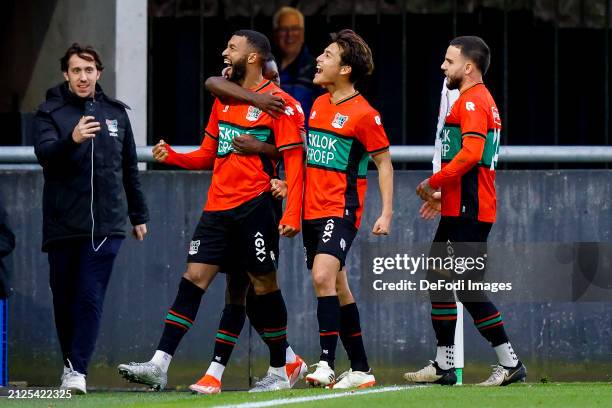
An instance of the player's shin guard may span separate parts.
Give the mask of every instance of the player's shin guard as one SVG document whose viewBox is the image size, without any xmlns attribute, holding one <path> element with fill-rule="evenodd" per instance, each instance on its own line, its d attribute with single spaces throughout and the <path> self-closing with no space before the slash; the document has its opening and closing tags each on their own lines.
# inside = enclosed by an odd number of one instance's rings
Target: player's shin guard
<svg viewBox="0 0 612 408">
<path fill-rule="evenodd" d="M 457 318 L 457 306 L 455 302 L 432 302 L 431 317 L 432 323 L 436 336 L 438 346 L 450 346 L 454 345 L 454 337 Z"/>
<path fill-rule="evenodd" d="M 340 338 L 347 352 L 351 365 L 351 369 L 354 371 L 368 372 L 370 368 L 368 363 L 363 341 L 360 323 L 360 316 L 356 302 L 340 307 Z"/>
<path fill-rule="evenodd" d="M 463 304 L 474 320 L 474 324 L 484 338 L 485 337 L 494 348 L 509 341 L 505 331 L 501 314 L 495 306 L 494 304 L 490 302 L 467 302 Z"/>
<path fill-rule="evenodd" d="M 223 310 L 215 340 L 214 354 L 212 361 L 220 364 L 226 366 L 229 359 L 239 337 L 245 321 L 245 307 L 241 305 L 227 304 Z"/>
<path fill-rule="evenodd" d="M 270 353 L 270 366 L 276 368 L 285 366 L 285 356 L 287 333 L 287 312 L 285 303 L 280 290 L 268 294 L 256 296 L 256 301 L 258 304 L 257 313 L 259 321 L 263 323 L 263 338 L 269 349 Z"/>
<path fill-rule="evenodd" d="M 172 306 L 166 316 L 164 330 L 157 349 L 174 356 L 175 351 L 186 332 L 191 328 L 196 317 L 204 290 L 183 277 L 181 280 L 176 298 Z"/>
<path fill-rule="evenodd" d="M 329 364 L 330 368 L 334 368 L 335 353 L 340 329 L 340 306 L 338 296 L 325 296 L 323 297 L 318 297 L 317 315 L 319 326 L 321 352 L 320 360 L 325 361 Z"/>
</svg>

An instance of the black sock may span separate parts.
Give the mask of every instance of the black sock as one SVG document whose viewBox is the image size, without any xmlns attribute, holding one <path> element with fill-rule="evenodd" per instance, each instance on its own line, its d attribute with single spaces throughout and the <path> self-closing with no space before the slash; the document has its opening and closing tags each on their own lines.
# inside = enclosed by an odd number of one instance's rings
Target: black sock
<svg viewBox="0 0 612 408">
<path fill-rule="evenodd" d="M 370 368 L 368 363 L 363 341 L 361 329 L 359 312 L 356 303 L 353 303 L 340 307 L 340 338 L 347 352 L 351 365 L 352 371 L 359 371 L 368 372 Z"/>
<path fill-rule="evenodd" d="M 450 346 L 454 345 L 454 340 L 457 317 L 457 306 L 455 302 L 431 302 L 431 317 L 432 323 L 436 336 L 438 346 Z"/>
<path fill-rule="evenodd" d="M 250 323 L 258 334 L 263 337 L 263 324 L 261 320 L 261 314 L 259 311 L 259 302 L 257 301 L 257 297 L 252 286 L 250 286 L 247 293 L 246 302 L 246 314 L 249 319 Z"/>
<path fill-rule="evenodd" d="M 270 366 L 276 368 L 285 366 L 285 362 L 287 331 L 287 312 L 284 300 L 281 291 L 280 290 L 264 295 L 255 295 L 255 301 L 257 305 L 254 312 L 257 316 L 255 320 L 262 323 L 263 340 L 269 348 L 270 356 Z"/>
<path fill-rule="evenodd" d="M 215 346 L 212 361 L 220 364 L 226 366 L 238 339 L 245 321 L 245 306 L 239 305 L 227 304 L 223 310 L 215 340 Z"/>
<path fill-rule="evenodd" d="M 333 370 L 334 366 L 335 354 L 340 327 L 340 306 L 338 296 L 325 296 L 323 297 L 318 297 L 317 315 L 319 326 L 321 352 L 320 360 L 327 362 Z"/>
<path fill-rule="evenodd" d="M 249 319 L 250 323 L 265 343 L 263 325 L 259 316 L 262 314 L 258 312 L 260 306 L 252 286 L 247 293 L 246 304 L 246 314 Z M 285 337 L 284 344 L 285 342 L 285 348 L 289 347 L 289 343 Z"/>
<path fill-rule="evenodd" d="M 174 354 L 178 345 L 185 334 L 192 326 L 198 311 L 202 296 L 205 291 L 187 279 L 182 277 L 175 300 L 166 317 L 164 330 L 157 349 L 174 356 Z"/>
<path fill-rule="evenodd" d="M 489 301 L 487 302 L 467 302 L 463 304 L 474 320 L 474 324 L 479 331 L 481 335 L 487 339 L 493 347 L 499 346 L 501 344 L 509 342 L 509 340 L 505 331 L 501 314 L 495 306 L 494 304 Z"/>
</svg>

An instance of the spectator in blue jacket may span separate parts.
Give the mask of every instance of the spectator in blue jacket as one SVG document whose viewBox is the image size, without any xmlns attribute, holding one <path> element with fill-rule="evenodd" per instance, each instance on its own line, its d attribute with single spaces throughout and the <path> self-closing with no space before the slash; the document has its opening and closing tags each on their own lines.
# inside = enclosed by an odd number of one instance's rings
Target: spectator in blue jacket
<svg viewBox="0 0 612 408">
<path fill-rule="evenodd" d="M 295 98 L 301 105 L 307 121 L 311 107 L 315 98 L 321 94 L 321 90 L 312 82 L 314 77 L 316 66 L 315 58 L 310 53 L 304 42 L 305 28 L 303 15 L 298 9 L 291 7 L 281 7 L 273 17 L 274 40 L 279 68 L 281 88 Z"/>
</svg>

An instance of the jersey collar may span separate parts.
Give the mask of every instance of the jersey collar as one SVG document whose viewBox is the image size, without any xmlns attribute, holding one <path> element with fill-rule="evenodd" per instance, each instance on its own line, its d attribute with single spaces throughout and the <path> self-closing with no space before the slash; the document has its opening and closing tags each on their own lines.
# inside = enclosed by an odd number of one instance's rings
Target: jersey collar
<svg viewBox="0 0 612 408">
<path fill-rule="evenodd" d="M 332 102 L 331 99 L 331 94 L 329 94 L 329 103 L 332 104 L 332 103 L 335 104 L 337 106 L 354 98 L 361 94 L 359 93 L 361 92 L 357 91 L 355 93 L 346 97 L 335 103 Z"/>
<path fill-rule="evenodd" d="M 462 92 L 460 93 L 463 94 L 474 88 L 479 85 L 483 85 L 484 87 L 484 83 L 483 82 L 479 82 L 475 84 L 468 88 Z"/>
<path fill-rule="evenodd" d="M 270 84 L 273 83 L 271 82 L 273 81 L 264 79 L 260 84 L 253 89 L 251 90 L 254 92 L 259 92 L 265 88 Z"/>
</svg>

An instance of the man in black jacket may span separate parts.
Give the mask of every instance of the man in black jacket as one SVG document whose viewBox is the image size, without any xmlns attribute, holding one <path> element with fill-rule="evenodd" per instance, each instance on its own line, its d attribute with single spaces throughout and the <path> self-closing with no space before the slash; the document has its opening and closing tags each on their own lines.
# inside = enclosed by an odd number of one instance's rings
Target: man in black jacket
<svg viewBox="0 0 612 408">
<path fill-rule="evenodd" d="M 50 266 L 50 284 L 53 295 L 55 322 L 64 361 L 64 370 L 61 387 L 85 394 L 87 369 L 98 335 L 105 293 L 115 259 L 126 232 L 126 214 L 132 223 L 132 236 L 142 241 L 147 231 L 148 211 L 139 180 L 135 144 L 125 104 L 105 95 L 97 82 L 104 67 L 95 49 L 74 43 L 60 60 L 65 82 L 48 90 L 46 100 L 37 110 L 35 120 L 35 152 L 44 172 L 43 213 L 43 251 L 47 252 Z"/>
</svg>

